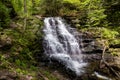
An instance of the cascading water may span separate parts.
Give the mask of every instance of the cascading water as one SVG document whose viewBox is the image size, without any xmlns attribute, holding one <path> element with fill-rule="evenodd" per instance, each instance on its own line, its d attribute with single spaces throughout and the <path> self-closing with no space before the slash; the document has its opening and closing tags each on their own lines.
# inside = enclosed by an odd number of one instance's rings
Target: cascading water
<svg viewBox="0 0 120 80">
<path fill-rule="evenodd" d="M 87 65 L 87 63 L 83 61 L 83 55 L 81 49 L 81 48 L 78 41 L 75 36 L 74 33 L 73 33 L 69 31 L 73 28 L 67 27 L 69 26 L 65 24 L 61 18 L 57 17 L 53 18 L 54 17 L 48 17 L 50 18 L 45 18 L 44 21 L 44 27 L 43 31 L 45 35 L 44 38 L 44 47 L 45 53 L 49 58 L 53 58 L 63 63 L 66 67 L 67 68 L 71 69 L 73 71 L 78 75 L 82 75 L 80 74 L 84 73 L 84 67 L 88 66 Z"/>
</svg>

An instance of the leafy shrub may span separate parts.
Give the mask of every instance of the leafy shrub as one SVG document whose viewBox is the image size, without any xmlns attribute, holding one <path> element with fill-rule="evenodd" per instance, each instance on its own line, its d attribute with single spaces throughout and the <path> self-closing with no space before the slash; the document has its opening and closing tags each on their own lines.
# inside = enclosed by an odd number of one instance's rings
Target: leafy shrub
<svg viewBox="0 0 120 80">
<path fill-rule="evenodd" d="M 56 16 L 59 14 L 60 10 L 62 7 L 62 0 L 43 0 L 41 1 L 41 5 L 40 8 L 41 6 L 41 11 L 43 11 L 42 15 L 43 13 L 43 15 Z M 49 8 L 48 6 L 49 4 Z"/>
<path fill-rule="evenodd" d="M 10 18 L 9 12 L 10 12 L 8 8 L 0 1 L 0 27 L 4 28 L 9 24 Z"/>
<path fill-rule="evenodd" d="M 110 39 L 115 39 L 116 37 L 119 33 L 116 31 L 105 28 L 102 28 L 101 30 L 102 36 L 103 38 Z"/>
</svg>

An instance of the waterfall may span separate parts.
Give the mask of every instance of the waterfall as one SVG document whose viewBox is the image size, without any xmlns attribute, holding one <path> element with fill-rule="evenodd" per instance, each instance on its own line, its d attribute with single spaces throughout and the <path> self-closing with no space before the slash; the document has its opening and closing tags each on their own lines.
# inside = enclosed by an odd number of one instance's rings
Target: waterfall
<svg viewBox="0 0 120 80">
<path fill-rule="evenodd" d="M 81 46 L 80 48 L 79 42 L 72 31 L 73 27 L 72 29 L 69 25 L 66 24 L 62 18 L 58 17 L 49 17 L 44 19 L 44 30 L 43 28 L 44 36 L 44 49 L 45 53 L 49 58 L 53 58 L 63 63 L 66 67 L 67 68 L 73 71 L 78 75 L 80 75 L 85 72 L 84 68 L 85 66 L 86 68 L 87 64 L 88 63 L 84 62 L 83 57 L 84 57 L 82 53 Z"/>
</svg>

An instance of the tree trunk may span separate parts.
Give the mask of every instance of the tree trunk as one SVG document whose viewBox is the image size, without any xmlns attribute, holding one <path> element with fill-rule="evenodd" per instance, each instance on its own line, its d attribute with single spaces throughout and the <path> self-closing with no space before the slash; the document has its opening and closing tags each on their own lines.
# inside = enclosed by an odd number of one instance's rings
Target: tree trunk
<svg viewBox="0 0 120 80">
<path fill-rule="evenodd" d="M 24 15 L 25 13 L 24 22 L 24 26 L 23 33 L 26 29 L 26 27 L 27 23 L 26 25 L 27 19 L 27 2 L 28 1 L 24 0 Z"/>
</svg>

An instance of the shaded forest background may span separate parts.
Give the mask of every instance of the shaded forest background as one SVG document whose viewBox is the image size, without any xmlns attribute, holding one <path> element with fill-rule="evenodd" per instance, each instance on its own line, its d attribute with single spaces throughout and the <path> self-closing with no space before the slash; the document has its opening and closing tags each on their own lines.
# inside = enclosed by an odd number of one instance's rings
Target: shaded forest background
<svg viewBox="0 0 120 80">
<path fill-rule="evenodd" d="M 66 19 L 68 23 L 70 23 L 74 27 L 78 29 L 78 31 L 89 32 L 94 36 L 98 36 L 100 41 L 103 40 L 107 41 L 105 45 L 106 46 L 111 50 L 111 54 L 115 56 L 117 56 L 118 55 L 116 51 L 112 49 L 115 48 L 120 48 L 120 0 L 0 0 L 0 68 L 1 70 L 6 69 L 10 71 L 16 72 L 19 75 L 31 75 L 36 78 L 36 73 L 38 70 L 43 71 L 42 73 L 46 76 L 51 80 L 58 80 L 51 73 L 50 75 L 50 71 L 44 70 L 40 68 L 39 67 L 39 63 L 38 65 L 40 58 L 42 52 L 43 54 L 42 42 L 43 32 L 42 34 L 43 22 L 43 18 L 48 16 L 52 17 L 56 16 L 60 16 Z M 19 77 L 20 76 L 16 77 L 19 78 Z"/>
</svg>

